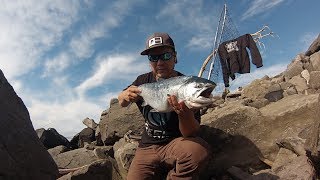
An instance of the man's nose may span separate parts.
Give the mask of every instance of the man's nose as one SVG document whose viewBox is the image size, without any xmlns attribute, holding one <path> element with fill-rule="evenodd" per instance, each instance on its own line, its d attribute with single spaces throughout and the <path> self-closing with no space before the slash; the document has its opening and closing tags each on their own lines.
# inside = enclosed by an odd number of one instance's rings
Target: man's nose
<svg viewBox="0 0 320 180">
<path fill-rule="evenodd" d="M 163 64 L 165 62 L 162 58 L 159 58 L 158 62 L 157 60 L 157 64 Z"/>
</svg>

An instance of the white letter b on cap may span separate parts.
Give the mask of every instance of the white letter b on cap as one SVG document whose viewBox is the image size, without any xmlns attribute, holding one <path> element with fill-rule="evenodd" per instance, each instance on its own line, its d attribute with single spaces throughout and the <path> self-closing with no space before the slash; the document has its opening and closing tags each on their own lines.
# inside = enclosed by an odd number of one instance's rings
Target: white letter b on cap
<svg viewBox="0 0 320 180">
<path fill-rule="evenodd" d="M 150 39 L 149 42 L 149 47 L 156 45 L 161 44 L 163 43 L 162 38 L 163 37 L 154 37 Z"/>
</svg>

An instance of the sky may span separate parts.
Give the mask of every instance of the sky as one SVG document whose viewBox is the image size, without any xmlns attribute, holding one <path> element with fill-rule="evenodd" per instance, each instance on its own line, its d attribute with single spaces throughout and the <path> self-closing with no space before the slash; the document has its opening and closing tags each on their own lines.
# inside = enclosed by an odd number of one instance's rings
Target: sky
<svg viewBox="0 0 320 180">
<path fill-rule="evenodd" d="M 116 98 L 119 92 L 133 82 L 138 75 L 150 71 L 149 63 L 146 57 L 139 54 L 145 48 L 145 39 L 154 32 L 168 32 L 174 41 L 178 55 L 177 70 L 187 75 L 198 75 L 203 62 L 213 49 L 213 42 L 223 5 L 227 4 L 229 16 L 240 35 L 254 33 L 266 25 L 277 35 L 273 37 L 268 36 L 260 40 L 265 47 L 259 47 L 264 66 L 260 68 L 251 65 L 251 73 L 237 76 L 235 80 L 231 82 L 231 89 L 247 85 L 253 80 L 267 75 L 271 77 L 283 72 L 287 66 L 297 54 L 305 52 L 309 46 L 319 33 L 320 25 L 318 20 L 320 0 L 224 0 L 165 0 L 161 1 L 139 0 L 57 0 L 53 1 L 45 0 L 27 0 L 23 1 L 13 0 L 1 0 L 0 13 L 0 68 L 18 95 L 23 100 L 29 111 L 34 128 L 54 128 L 61 134 L 70 139 L 85 127 L 81 121 L 87 117 L 93 119 L 98 123 L 102 112 L 109 108 L 110 99 Z"/>
</svg>

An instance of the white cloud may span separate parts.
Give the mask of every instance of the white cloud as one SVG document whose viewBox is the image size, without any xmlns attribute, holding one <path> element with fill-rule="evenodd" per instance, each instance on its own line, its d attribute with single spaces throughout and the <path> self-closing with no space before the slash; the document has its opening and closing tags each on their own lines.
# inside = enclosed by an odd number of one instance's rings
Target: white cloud
<svg viewBox="0 0 320 180">
<path fill-rule="evenodd" d="M 308 32 L 304 34 L 299 38 L 300 44 L 301 42 L 300 47 L 301 45 L 302 50 L 306 51 L 315 39 L 317 38 L 318 34 L 319 33 L 312 32 Z"/>
<path fill-rule="evenodd" d="M 189 42 L 188 41 L 187 47 L 193 48 L 206 49 L 212 48 L 213 44 L 212 43 L 212 38 L 209 36 L 213 36 L 211 35 L 206 36 L 202 34 L 202 35 L 193 36 Z"/>
<path fill-rule="evenodd" d="M 36 100 L 32 100 L 32 102 L 29 108 L 30 115 L 35 129 L 42 128 L 55 128 L 58 132 L 62 133 L 65 137 L 69 137 L 74 135 L 79 132 L 86 127 L 82 124 L 82 120 L 88 117 L 93 119 L 97 122 L 99 122 L 101 112 L 104 110 L 103 106 L 99 106 L 96 102 L 91 102 L 87 100 L 78 99 L 74 99 L 74 100 L 64 104 L 57 102 L 45 102 Z"/>
<path fill-rule="evenodd" d="M 52 73 L 62 72 L 64 70 L 68 67 L 70 66 L 71 62 L 71 58 L 67 53 L 63 52 L 62 53 L 52 59 L 47 60 L 44 65 L 44 72 L 43 76 L 46 77 L 47 77 Z"/>
<path fill-rule="evenodd" d="M 250 6 L 247 11 L 243 14 L 241 20 L 244 20 L 254 16 L 258 14 L 264 13 L 269 11 L 271 9 L 275 7 L 285 1 L 283 0 L 255 0 L 254 2 L 253 0 Z"/>
<path fill-rule="evenodd" d="M 36 66 L 39 65 L 40 57 L 57 42 L 61 39 L 63 33 L 72 23 L 76 19 L 78 7 L 77 1 L 68 1 L 60 0 L 52 2 L 50 1 L 17 1 L 14 0 L 10 1 L 3 1 L 0 7 L 0 22 L 1 26 L 0 37 L 0 60 L 1 68 L 7 70 L 6 76 L 10 79 L 19 76 L 28 72 Z"/>
<path fill-rule="evenodd" d="M 157 18 L 161 19 L 165 19 L 168 21 L 173 21 L 172 25 L 178 26 L 183 32 L 187 31 L 198 35 L 191 36 L 187 47 L 193 47 L 191 48 L 197 47 L 197 49 L 210 48 L 213 38 L 215 29 L 213 28 L 217 22 L 219 20 L 210 13 L 215 12 L 212 8 L 209 13 L 204 11 L 204 7 L 206 4 L 202 1 L 186 0 L 183 1 L 169 1 L 161 10 L 157 17 Z"/>
<path fill-rule="evenodd" d="M 148 69 L 148 63 L 145 61 L 138 61 L 138 59 L 136 55 L 128 54 L 126 55 L 112 55 L 105 57 L 100 58 L 96 61 L 99 63 L 95 66 L 97 68 L 92 71 L 94 72 L 91 77 L 88 78 L 77 87 L 78 94 L 81 96 L 88 90 L 101 85 L 111 79 L 118 79 L 116 80 L 131 78 L 133 74 L 134 75 L 137 75 L 138 73 L 145 72 L 146 69 Z"/>
<path fill-rule="evenodd" d="M 266 75 L 269 75 L 267 76 L 272 77 L 282 72 L 287 68 L 287 64 L 277 64 L 269 67 L 263 67 L 256 69 L 250 73 L 244 74 L 239 75 L 235 80 L 230 82 L 230 89 L 233 90 L 234 90 L 239 87 L 243 87 L 247 85 L 253 81 L 253 80 L 262 78 L 263 77 Z"/>
<path fill-rule="evenodd" d="M 230 91 L 234 91 L 239 87 L 244 87 L 250 84 L 253 80 L 258 79 L 260 79 L 265 76 L 273 77 L 279 74 L 284 71 L 287 67 L 287 64 L 277 64 L 267 67 L 263 67 L 256 69 L 256 68 L 250 73 L 242 74 L 238 74 L 237 72 L 235 80 L 231 80 L 229 81 L 230 87 L 229 86 Z M 225 87 L 223 82 L 219 83 L 218 83 L 213 93 L 215 95 L 221 95 L 224 90 L 224 86 Z"/>
<path fill-rule="evenodd" d="M 109 31 L 119 26 L 127 14 L 129 14 L 132 7 L 138 3 L 133 1 L 127 0 L 118 0 L 113 2 L 115 3 L 110 3 L 104 11 L 104 14 L 101 15 L 103 19 L 99 19 L 96 24 L 91 24 L 83 29 L 80 33 L 79 37 L 75 36 L 70 43 L 71 50 L 77 57 L 81 59 L 83 58 L 87 58 L 91 57 L 95 50 L 93 46 L 95 41 L 102 38 L 106 38 L 110 36 Z"/>
</svg>

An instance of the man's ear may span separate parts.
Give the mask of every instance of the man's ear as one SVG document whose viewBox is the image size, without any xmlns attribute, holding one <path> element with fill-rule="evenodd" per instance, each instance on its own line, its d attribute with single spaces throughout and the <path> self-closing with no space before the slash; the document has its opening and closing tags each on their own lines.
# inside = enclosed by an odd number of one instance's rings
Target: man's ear
<svg viewBox="0 0 320 180">
<path fill-rule="evenodd" d="M 177 52 L 175 50 L 175 52 L 174 59 L 175 57 L 174 62 L 177 63 Z"/>
</svg>

